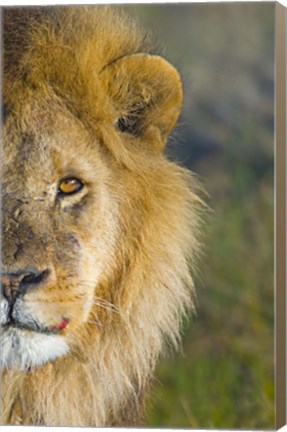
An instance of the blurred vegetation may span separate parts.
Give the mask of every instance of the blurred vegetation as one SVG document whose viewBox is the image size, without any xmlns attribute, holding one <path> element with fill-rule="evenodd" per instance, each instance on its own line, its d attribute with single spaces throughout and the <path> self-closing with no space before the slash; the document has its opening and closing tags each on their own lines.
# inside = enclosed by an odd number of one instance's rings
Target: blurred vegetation
<svg viewBox="0 0 287 432">
<path fill-rule="evenodd" d="M 137 17 L 145 29 L 149 29 L 166 48 L 164 54 L 179 70 L 183 79 L 185 100 L 181 118 L 167 149 L 169 155 L 198 174 L 209 195 L 208 203 L 213 212 L 205 227 L 205 253 L 197 281 L 197 315 L 184 330 L 183 353 L 161 361 L 158 367 L 149 410 L 148 426 L 161 427 L 263 429 L 274 429 L 274 351 L 273 232 L 274 190 L 273 186 L 274 104 L 274 3 L 223 3 L 219 4 L 180 4 L 127 6 L 128 12 Z"/>
</svg>

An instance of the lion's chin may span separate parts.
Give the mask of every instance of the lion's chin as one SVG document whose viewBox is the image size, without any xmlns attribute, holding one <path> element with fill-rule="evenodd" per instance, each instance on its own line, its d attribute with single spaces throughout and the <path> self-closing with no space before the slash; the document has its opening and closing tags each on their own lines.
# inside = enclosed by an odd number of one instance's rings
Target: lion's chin
<svg viewBox="0 0 287 432">
<path fill-rule="evenodd" d="M 52 334 L 46 334 L 29 331 L 13 327 L 0 329 L 0 364 L 1 368 L 14 368 L 20 370 L 25 370 L 43 365 L 50 361 L 54 360 L 58 357 L 65 355 L 70 350 L 64 336 Z"/>
</svg>

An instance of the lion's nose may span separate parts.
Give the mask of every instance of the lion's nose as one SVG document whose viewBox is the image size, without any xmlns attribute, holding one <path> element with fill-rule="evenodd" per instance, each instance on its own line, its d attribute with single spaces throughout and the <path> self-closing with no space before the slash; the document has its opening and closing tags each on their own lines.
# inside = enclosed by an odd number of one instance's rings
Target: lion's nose
<svg viewBox="0 0 287 432">
<path fill-rule="evenodd" d="M 34 270 L 28 269 L 30 270 L 26 270 L 14 272 L 10 272 L 2 273 L 1 278 L 1 290 L 4 296 L 9 302 L 13 302 L 19 294 L 25 292 L 31 288 L 36 287 L 44 281 L 49 273 L 48 269 L 41 271 Z"/>
</svg>

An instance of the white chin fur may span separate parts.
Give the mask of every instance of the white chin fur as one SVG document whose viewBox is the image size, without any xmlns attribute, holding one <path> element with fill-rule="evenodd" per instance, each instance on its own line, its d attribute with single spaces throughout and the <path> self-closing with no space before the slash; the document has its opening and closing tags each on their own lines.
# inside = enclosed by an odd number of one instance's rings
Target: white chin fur
<svg viewBox="0 0 287 432">
<path fill-rule="evenodd" d="M 40 366 L 61 356 L 65 355 L 69 349 L 64 337 L 59 335 L 50 335 L 29 331 L 25 331 L 16 328 L 0 329 L 0 364 L 1 368 L 11 367 L 21 370 L 26 370 L 31 367 Z"/>
</svg>

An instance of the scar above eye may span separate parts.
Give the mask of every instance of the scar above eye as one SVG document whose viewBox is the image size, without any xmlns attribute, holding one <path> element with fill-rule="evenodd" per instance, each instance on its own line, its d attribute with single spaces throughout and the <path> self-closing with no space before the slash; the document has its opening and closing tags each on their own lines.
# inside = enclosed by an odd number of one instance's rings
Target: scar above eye
<svg viewBox="0 0 287 432">
<path fill-rule="evenodd" d="M 66 236 L 69 243 L 70 243 L 74 246 L 79 247 L 79 242 L 75 236 L 74 234 L 70 233 L 69 232 Z"/>
</svg>

